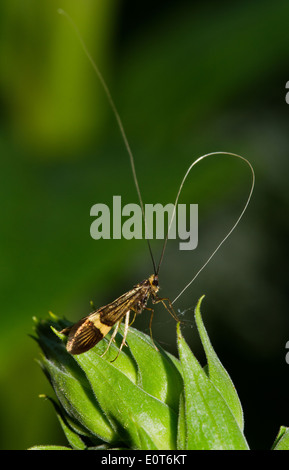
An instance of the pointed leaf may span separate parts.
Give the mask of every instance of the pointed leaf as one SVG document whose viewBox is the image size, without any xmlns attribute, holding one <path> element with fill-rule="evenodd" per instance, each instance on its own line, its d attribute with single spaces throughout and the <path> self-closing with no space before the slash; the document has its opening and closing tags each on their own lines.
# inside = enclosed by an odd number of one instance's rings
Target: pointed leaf
<svg viewBox="0 0 289 470">
<path fill-rule="evenodd" d="M 153 448 L 162 449 L 172 449 L 176 448 L 176 432 L 177 418 L 176 414 L 172 409 L 137 386 L 124 374 L 116 367 L 117 361 L 110 362 L 101 357 L 92 350 L 82 355 L 76 356 L 76 360 L 85 372 L 99 404 L 104 412 L 111 425 L 129 446 L 136 449 L 141 449 L 144 443 L 144 439 L 140 436 L 142 428 L 150 438 L 150 443 L 146 442 L 150 447 L 153 442 Z"/>
<path fill-rule="evenodd" d="M 76 431 L 87 436 L 100 438 L 107 442 L 118 442 L 118 435 L 114 432 L 95 398 L 89 382 L 85 374 L 81 369 L 73 357 L 67 352 L 63 343 L 59 341 L 51 330 L 51 323 L 47 321 L 37 321 L 36 326 L 37 340 L 45 354 L 40 360 L 40 364 L 51 383 L 54 389 L 58 399 L 72 422 L 74 421 Z"/>
<path fill-rule="evenodd" d="M 273 445 L 273 450 L 289 450 L 289 428 L 287 427 L 281 426 L 279 432 L 275 441 Z"/>
<path fill-rule="evenodd" d="M 158 351 L 152 342 L 150 337 L 131 327 L 127 339 L 129 347 L 138 367 L 138 385 L 147 392 L 160 400 L 178 412 L 179 398 L 183 385 L 181 374 L 170 356 L 158 345 Z"/>
<path fill-rule="evenodd" d="M 82 450 L 86 449 L 86 446 L 82 440 L 79 434 L 76 433 L 69 425 L 66 418 L 57 403 L 51 398 L 46 396 L 41 395 L 40 397 L 42 397 L 48 399 L 52 404 L 54 408 L 59 421 L 67 439 L 72 448 L 76 450 Z"/>
<path fill-rule="evenodd" d="M 208 364 L 208 373 L 210 379 L 221 394 L 232 412 L 241 430 L 243 430 L 244 426 L 243 413 L 240 401 L 237 392 L 229 375 L 221 363 L 214 350 L 211 343 L 201 317 L 200 307 L 204 296 L 200 298 L 195 310 L 195 318 L 199 334 L 205 351 Z"/>
<path fill-rule="evenodd" d="M 232 449 L 241 450 L 249 448 L 246 441 L 230 409 L 220 393 L 205 373 L 188 346 L 181 334 L 179 324 L 177 328 L 178 334 L 178 340 L 179 354 L 183 369 L 184 388 L 186 423 L 186 448 L 198 450 L 207 449 Z"/>
<path fill-rule="evenodd" d="M 57 397 L 66 412 L 82 429 L 82 434 L 87 435 L 94 435 L 108 442 L 115 442 L 119 440 L 118 435 L 114 432 L 96 400 L 90 386 L 89 382 L 85 383 L 69 373 L 69 370 L 64 370 L 60 368 L 58 364 L 43 357 L 42 362 L 43 366 L 50 378 L 53 387 Z"/>
</svg>

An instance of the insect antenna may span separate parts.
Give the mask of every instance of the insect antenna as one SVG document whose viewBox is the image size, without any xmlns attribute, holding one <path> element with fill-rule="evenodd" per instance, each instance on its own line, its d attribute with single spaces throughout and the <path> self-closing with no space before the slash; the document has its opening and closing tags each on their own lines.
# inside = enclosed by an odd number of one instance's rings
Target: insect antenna
<svg viewBox="0 0 289 470">
<path fill-rule="evenodd" d="M 125 132 L 123 124 L 109 89 L 100 71 L 92 57 L 87 47 L 79 30 L 74 22 L 67 12 L 61 9 L 58 9 L 58 13 L 66 17 L 69 22 L 73 28 L 79 40 L 81 45 L 84 52 L 91 64 L 102 86 L 107 97 L 109 103 L 111 107 L 119 128 L 129 157 L 134 181 L 137 193 L 141 208 L 143 221 L 144 222 L 146 238 L 150 255 L 152 262 L 155 275 L 157 274 L 155 260 L 152 251 L 151 245 L 148 238 L 148 232 L 146 220 L 145 216 L 144 205 L 142 199 L 139 185 L 136 173 L 135 165 L 134 161 L 134 157 Z"/>
<path fill-rule="evenodd" d="M 171 219 L 163 245 L 160 258 L 157 267 L 153 255 L 151 245 L 148 238 L 148 232 L 144 208 L 136 172 L 133 154 L 130 146 L 119 114 L 108 87 L 101 73 L 88 50 L 82 36 L 77 27 L 69 15 L 63 9 L 58 9 L 58 13 L 65 16 L 73 28 L 79 40 L 85 54 L 89 60 L 103 88 L 113 112 L 120 130 L 130 161 L 134 181 L 141 208 L 145 229 L 145 233 L 149 251 L 151 258 L 155 275 L 158 276 L 163 259 L 170 231 L 176 212 L 177 203 L 184 184 L 190 172 L 195 165 L 206 158 L 211 156 L 226 155 L 244 160 L 243 161 L 250 167 L 252 179 L 250 191 L 247 199 L 242 211 L 234 224 L 227 234 L 212 253 L 207 260 L 194 276 L 178 295 L 171 303 L 172 304 L 180 297 L 193 282 L 210 261 L 238 225 L 246 210 L 250 201 L 253 191 L 255 183 L 255 175 L 254 170 L 251 164 L 246 158 L 234 153 L 218 151 L 206 154 L 200 157 L 193 162 L 188 169 L 182 181 L 177 194 Z"/>
<path fill-rule="evenodd" d="M 208 157 L 213 156 L 225 155 L 241 159 L 243 161 L 249 166 L 251 173 L 251 185 L 248 197 L 244 206 L 239 216 L 233 226 L 222 240 L 203 265 L 189 282 L 171 303 L 175 303 L 178 298 L 185 292 L 187 288 L 191 285 L 201 272 L 207 265 L 223 244 L 228 238 L 237 226 L 242 218 L 247 208 L 251 198 L 254 189 L 255 181 L 255 175 L 254 170 L 250 162 L 244 157 L 234 153 L 218 151 L 206 154 L 200 157 L 193 162 L 189 167 L 182 181 L 177 194 L 172 215 L 163 246 L 159 262 L 157 268 L 156 274 L 158 274 L 162 263 L 168 239 L 170 229 L 173 222 L 174 216 L 175 218 L 177 204 L 183 187 L 186 180 L 189 174 L 193 167 L 201 161 Z"/>
</svg>

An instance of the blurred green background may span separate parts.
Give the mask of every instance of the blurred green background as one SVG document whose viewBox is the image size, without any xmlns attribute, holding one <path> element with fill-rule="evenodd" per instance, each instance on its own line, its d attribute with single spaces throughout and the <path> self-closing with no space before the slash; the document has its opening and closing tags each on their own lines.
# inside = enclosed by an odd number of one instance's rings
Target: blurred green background
<svg viewBox="0 0 289 470">
<path fill-rule="evenodd" d="M 281 424 L 289 426 L 289 366 L 285 361 L 285 345 L 289 338 L 287 253 L 288 249 L 289 106 L 285 101 L 285 85 L 289 78 L 289 4 L 287 0 L 237 1 L 233 2 L 98 0 L 2 0 L 0 7 L 0 82 L 1 118 L 0 141 L 1 242 L 0 415 L 0 449 L 24 449 L 35 444 L 62 444 L 65 440 L 51 405 L 37 396 L 41 393 L 52 394 L 49 384 L 35 361 L 39 355 L 37 345 L 28 335 L 32 333 L 32 316 L 46 317 L 49 310 L 75 321 L 90 312 L 90 299 L 98 306 L 110 301 L 153 272 L 145 241 L 107 240 L 94 241 L 90 236 L 90 207 L 99 202 L 111 205 L 113 195 L 121 195 L 123 203 L 138 202 L 127 155 L 113 115 L 97 79 L 71 27 L 65 18 L 57 14 L 57 8 L 63 8 L 72 16 L 107 81 L 123 121 L 136 161 L 136 167 L 144 202 L 165 204 L 174 201 L 180 182 L 190 163 L 202 154 L 220 150 L 239 153 L 250 160 L 256 171 L 256 187 L 250 207 L 235 232 L 176 305 L 188 323 L 183 329 L 185 337 L 200 360 L 204 359 L 193 321 L 193 308 L 201 294 L 207 294 L 203 306 L 203 318 L 216 351 L 236 385 L 245 413 L 245 434 L 251 447 L 269 449 Z M 226 157 L 205 160 L 191 173 L 180 202 L 199 203 L 199 246 L 192 252 L 179 252 L 177 243 L 169 242 L 160 274 L 162 294 L 173 299 L 198 270 L 237 219 L 250 189 L 250 173 L 242 162 Z M 168 350 L 175 353 L 175 321 L 160 307 L 155 310 L 153 337 Z M 149 314 L 144 313 L 135 323 L 136 327 L 148 332 Z M 153 252 L 159 257 L 161 244 L 153 241 Z"/>
</svg>

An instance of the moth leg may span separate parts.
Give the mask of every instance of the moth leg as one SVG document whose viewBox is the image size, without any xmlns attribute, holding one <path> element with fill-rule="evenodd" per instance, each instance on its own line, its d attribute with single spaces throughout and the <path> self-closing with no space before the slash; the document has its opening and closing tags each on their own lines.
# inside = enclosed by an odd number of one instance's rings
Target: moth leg
<svg viewBox="0 0 289 470">
<path fill-rule="evenodd" d="M 149 325 L 150 335 L 152 342 L 157 352 L 158 350 L 159 352 L 159 350 L 155 344 L 154 339 L 153 341 L 152 328 L 152 322 L 154 313 L 154 309 L 147 307 L 146 307 L 143 309 L 150 311 L 151 313 Z"/>
<path fill-rule="evenodd" d="M 152 302 L 156 304 L 161 302 L 174 319 L 178 322 L 182 323 L 183 322 L 179 319 L 174 310 L 171 302 L 169 298 L 164 298 L 154 297 L 156 298 L 152 299 Z M 165 301 L 167 301 L 169 305 L 169 308 L 166 304 Z"/>
<path fill-rule="evenodd" d="M 154 309 L 148 307 L 144 307 L 144 310 L 150 311 L 151 313 L 149 325 L 150 335 L 152 342 L 156 350 L 159 351 L 159 350 L 155 344 L 154 339 L 153 341 L 152 328 L 152 323 L 154 311 Z M 134 311 L 134 315 L 133 320 L 130 324 L 131 325 L 135 319 L 136 315 L 136 314 L 140 312 L 138 312 L 132 308 L 133 309 L 130 309 Z"/>
<path fill-rule="evenodd" d="M 134 322 L 136 317 L 137 312 L 136 311 L 132 309 L 134 313 L 133 319 L 132 320 L 129 324 L 130 327 Z"/>
<path fill-rule="evenodd" d="M 103 354 L 99 357 L 103 357 L 106 354 L 110 347 L 110 346 L 116 335 L 119 327 L 121 323 L 121 322 L 122 321 L 118 322 L 112 334 L 107 347 Z"/>
<path fill-rule="evenodd" d="M 124 329 L 123 338 L 118 352 L 116 357 L 111 361 L 109 362 L 114 362 L 118 357 L 123 347 L 126 343 L 125 343 L 127 335 L 129 328 L 129 321 L 130 309 L 126 314 L 125 318 Z M 121 323 L 120 321 L 119 324 Z"/>
</svg>

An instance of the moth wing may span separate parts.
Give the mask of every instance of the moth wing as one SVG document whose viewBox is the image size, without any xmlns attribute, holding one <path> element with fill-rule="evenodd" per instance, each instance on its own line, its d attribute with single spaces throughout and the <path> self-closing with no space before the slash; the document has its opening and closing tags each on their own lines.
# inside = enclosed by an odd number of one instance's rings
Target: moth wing
<svg viewBox="0 0 289 470">
<path fill-rule="evenodd" d="M 69 336 L 66 346 L 67 351 L 72 355 L 76 355 L 81 354 L 87 351 L 96 345 L 109 331 L 111 327 L 102 323 L 101 323 L 98 312 L 82 319 L 71 327 L 65 329 L 60 332 Z"/>
</svg>

